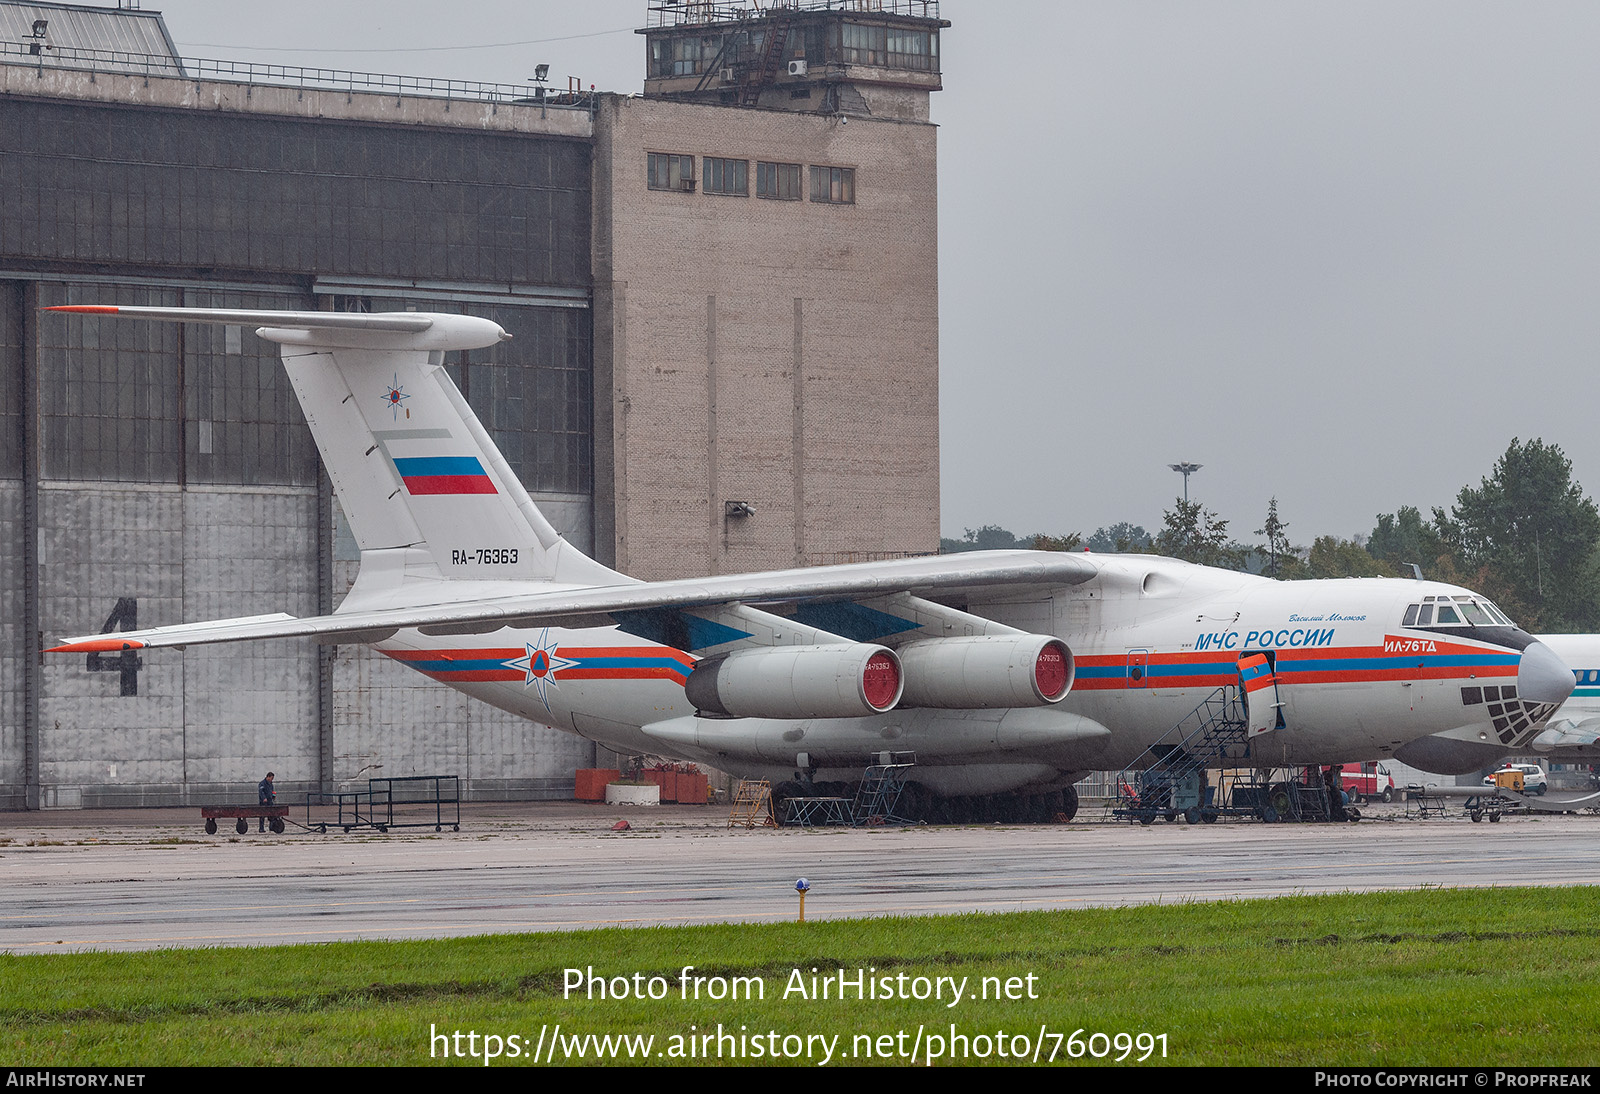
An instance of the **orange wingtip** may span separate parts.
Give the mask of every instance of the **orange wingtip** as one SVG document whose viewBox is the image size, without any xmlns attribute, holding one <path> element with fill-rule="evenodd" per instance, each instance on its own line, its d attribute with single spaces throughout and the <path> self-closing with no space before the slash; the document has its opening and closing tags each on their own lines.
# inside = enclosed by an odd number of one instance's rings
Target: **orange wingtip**
<svg viewBox="0 0 1600 1094">
<path fill-rule="evenodd" d="M 96 639 L 87 641 L 72 643 L 52 648 L 44 651 L 50 653 L 64 652 L 68 653 L 91 652 L 120 652 L 125 649 L 143 648 L 143 642 L 114 639 Z"/>
<path fill-rule="evenodd" d="M 115 314 L 119 313 L 119 308 L 114 306 L 72 305 L 70 306 L 52 306 L 41 309 L 46 311 L 87 314 Z"/>
</svg>

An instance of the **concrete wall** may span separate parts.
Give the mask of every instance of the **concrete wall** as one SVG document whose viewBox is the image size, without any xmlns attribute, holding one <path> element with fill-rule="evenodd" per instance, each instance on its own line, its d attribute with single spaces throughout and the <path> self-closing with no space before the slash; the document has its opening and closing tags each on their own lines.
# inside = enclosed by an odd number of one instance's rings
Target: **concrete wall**
<svg viewBox="0 0 1600 1094">
<path fill-rule="evenodd" d="M 87 656 L 46 655 L 40 710 L 40 781 L 48 805 L 98 805 L 249 800 L 256 780 L 272 768 L 284 784 L 315 780 L 318 735 L 315 651 L 300 643 L 281 642 L 244 647 L 205 647 L 138 654 L 129 695 L 121 655 L 100 655 L 94 672 Z M 52 636 L 100 631 L 120 599 L 134 600 L 139 627 L 278 611 L 305 614 L 316 610 L 316 491 L 296 488 L 203 488 L 47 483 L 41 491 L 40 542 L 41 613 Z"/>
<path fill-rule="evenodd" d="M 590 744 L 482 706 L 365 651 L 293 641 L 97 656 L 30 656 L 29 604 L 45 640 L 101 631 L 121 603 L 141 627 L 275 611 L 314 615 L 337 602 L 333 534 L 314 456 L 272 348 L 239 331 L 32 320 L 37 305 L 63 302 L 269 307 L 390 307 L 419 303 L 503 316 L 518 339 L 454 363 L 472 371 L 474 404 L 535 490 L 547 490 L 551 519 L 580 546 L 592 546 L 588 429 L 589 111 L 72 72 L 0 65 L 0 162 L 7 200 L 0 215 L 0 639 L 0 808 L 47 807 L 252 801 L 256 781 L 270 768 L 282 793 L 333 785 L 357 775 L 458 774 L 469 796 L 565 796 Z M 38 481 L 37 517 L 24 516 L 30 474 Z M 41 563 L 34 583 L 24 572 L 33 543 Z M 38 425 L 31 473 L 24 434 Z M 30 711 L 28 676 L 42 674 Z"/>
<path fill-rule="evenodd" d="M 654 579 L 935 551 L 938 540 L 936 129 L 931 125 L 606 96 L 595 123 L 595 294 L 597 542 L 625 572 Z M 749 197 L 647 189 L 647 155 L 652 152 L 696 156 L 701 175 L 705 156 L 749 160 Z M 811 164 L 855 169 L 855 204 L 768 200 L 757 196 L 757 161 L 800 163 L 806 189 Z M 757 515 L 725 522 L 724 502 L 750 502 Z"/>
<path fill-rule="evenodd" d="M 24 808 L 24 720 L 26 655 L 23 637 L 24 629 L 22 486 L 17 480 L 0 480 L 0 809 Z"/>
</svg>

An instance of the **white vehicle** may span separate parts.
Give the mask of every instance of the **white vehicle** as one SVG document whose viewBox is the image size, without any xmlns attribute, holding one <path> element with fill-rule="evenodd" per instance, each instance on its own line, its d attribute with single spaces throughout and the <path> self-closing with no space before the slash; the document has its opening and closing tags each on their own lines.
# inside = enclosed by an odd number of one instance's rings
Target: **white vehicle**
<svg viewBox="0 0 1600 1094">
<path fill-rule="evenodd" d="M 1520 772 L 1523 777 L 1523 793 L 1534 795 L 1542 795 L 1546 793 L 1548 781 L 1545 773 L 1539 765 L 1507 763 L 1501 768 L 1483 778 L 1482 785 L 1488 787 L 1496 786 L 1499 781 L 1498 777 L 1503 773 Z"/>
<path fill-rule="evenodd" d="M 1388 754 L 1432 733 L 1497 733 L 1485 694 L 1512 727 L 1507 745 L 1523 746 L 1574 688 L 1573 673 L 1548 649 L 1465 589 L 1414 580 L 1277 581 L 1150 556 L 993 552 L 648 583 L 635 581 L 584 556 L 553 532 L 441 366 L 445 352 L 484 347 L 508 336 L 493 322 L 461 315 L 302 313 L 78 306 L 48 310 L 185 322 L 260 325 L 259 336 L 281 344 L 283 361 L 362 555 L 358 580 L 331 616 L 270 615 L 67 638 L 57 652 L 108 651 L 297 636 L 363 644 L 479 699 L 625 752 L 673 755 L 744 775 L 852 780 L 880 752 L 914 752 L 916 781 L 941 796 L 1060 789 L 1075 809 L 1071 783 L 1088 772 L 1141 765 L 1150 746 L 1220 686 L 1244 684 L 1251 735 L 1229 758 L 1257 766 L 1337 763 Z M 1438 622 L 1447 613 L 1480 612 L 1495 624 L 1460 628 Z"/>
</svg>

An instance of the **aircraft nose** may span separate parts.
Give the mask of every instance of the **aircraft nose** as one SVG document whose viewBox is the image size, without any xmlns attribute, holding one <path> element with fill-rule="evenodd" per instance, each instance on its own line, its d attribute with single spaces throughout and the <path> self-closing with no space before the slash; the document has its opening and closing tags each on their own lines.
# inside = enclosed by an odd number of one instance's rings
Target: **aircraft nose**
<svg viewBox="0 0 1600 1094">
<path fill-rule="evenodd" d="M 1517 677 L 1518 697 L 1525 703 L 1558 705 L 1565 701 L 1577 685 L 1572 670 L 1543 642 L 1533 642 L 1522 651 Z"/>
</svg>

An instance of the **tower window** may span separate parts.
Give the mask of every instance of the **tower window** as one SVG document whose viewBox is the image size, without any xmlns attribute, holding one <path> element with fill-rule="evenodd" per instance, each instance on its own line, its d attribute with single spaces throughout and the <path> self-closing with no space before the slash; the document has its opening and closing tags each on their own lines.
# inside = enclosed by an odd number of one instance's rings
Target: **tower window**
<svg viewBox="0 0 1600 1094">
<path fill-rule="evenodd" d="M 749 161 L 708 157 L 704 158 L 704 189 L 706 193 L 736 196 L 749 196 L 748 176 Z"/>
<path fill-rule="evenodd" d="M 841 204 L 855 204 L 855 169 L 851 168 L 817 166 L 810 167 L 810 201 L 815 202 Z"/>
<path fill-rule="evenodd" d="M 757 197 L 781 200 L 798 201 L 802 199 L 801 180 L 801 165 L 764 162 L 757 162 Z"/>
<path fill-rule="evenodd" d="M 693 191 L 695 187 L 695 157 L 691 155 L 649 153 L 647 157 L 647 183 L 649 189 L 658 190 Z"/>
</svg>

